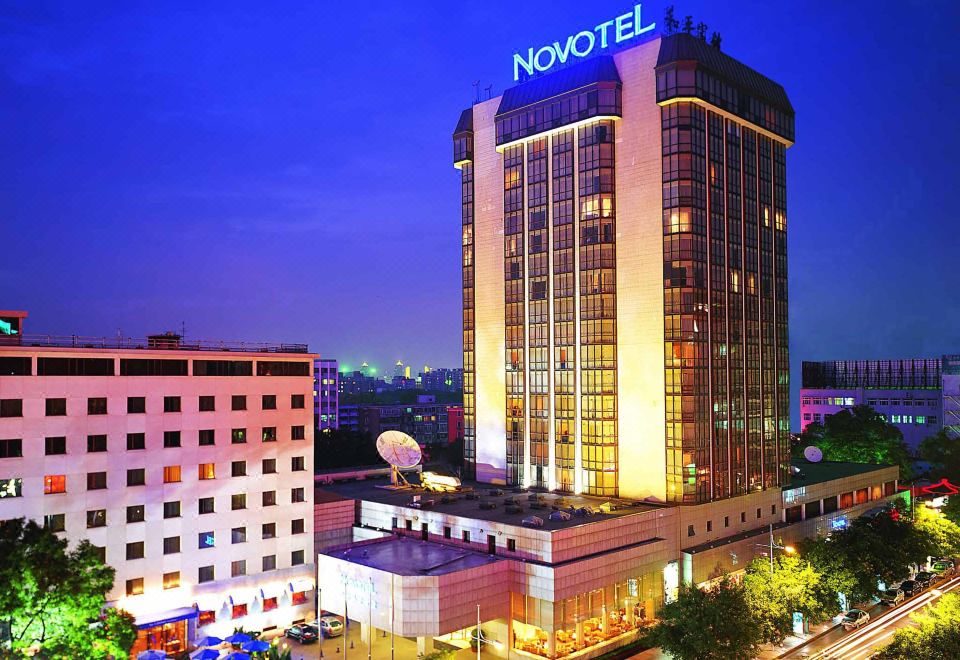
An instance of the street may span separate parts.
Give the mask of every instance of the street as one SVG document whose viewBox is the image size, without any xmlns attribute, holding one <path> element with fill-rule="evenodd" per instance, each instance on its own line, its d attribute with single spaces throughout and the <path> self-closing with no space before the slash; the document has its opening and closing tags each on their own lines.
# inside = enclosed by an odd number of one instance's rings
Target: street
<svg viewBox="0 0 960 660">
<path fill-rule="evenodd" d="M 910 614 L 936 602 L 943 594 L 960 589 L 960 576 L 950 579 L 905 601 L 895 608 L 874 609 L 870 622 L 859 629 L 848 633 L 839 625 L 826 634 L 801 648 L 782 654 L 780 658 L 800 658 L 814 660 L 866 660 L 881 647 L 888 643 L 896 630 L 912 624 Z"/>
</svg>

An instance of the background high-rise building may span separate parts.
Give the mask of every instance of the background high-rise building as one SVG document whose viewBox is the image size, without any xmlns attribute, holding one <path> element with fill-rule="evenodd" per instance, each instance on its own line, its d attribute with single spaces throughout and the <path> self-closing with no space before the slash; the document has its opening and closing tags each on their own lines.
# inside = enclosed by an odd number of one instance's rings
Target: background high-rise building
<svg viewBox="0 0 960 660">
<path fill-rule="evenodd" d="M 697 503 L 780 486 L 788 481 L 789 398 L 786 236 L 786 150 L 794 140 L 793 108 L 781 86 L 692 35 L 676 34 L 649 40 L 615 54 L 597 56 L 516 86 L 463 112 L 454 133 L 454 162 L 461 172 L 462 211 L 465 456 L 468 471 L 483 480 L 594 494 L 657 498 L 677 503 Z"/>
<path fill-rule="evenodd" d="M 328 358 L 319 358 L 315 360 L 314 373 L 314 392 L 315 428 L 321 430 L 338 428 L 339 382 L 338 360 Z"/>
</svg>

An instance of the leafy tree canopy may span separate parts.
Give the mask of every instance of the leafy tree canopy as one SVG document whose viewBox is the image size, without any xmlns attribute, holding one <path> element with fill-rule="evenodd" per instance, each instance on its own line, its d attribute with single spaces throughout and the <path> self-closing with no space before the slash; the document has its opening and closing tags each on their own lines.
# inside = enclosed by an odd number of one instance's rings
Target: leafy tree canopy
<svg viewBox="0 0 960 660">
<path fill-rule="evenodd" d="M 724 580 L 711 590 L 706 591 L 687 586 L 681 586 L 677 599 L 661 608 L 659 622 L 648 632 L 644 641 L 659 647 L 677 660 L 749 660 L 755 656 L 761 642 L 761 631 L 748 602 L 744 587 Z"/>
<path fill-rule="evenodd" d="M 6 586 L 0 590 L 0 616 L 10 636 L 10 648 L 15 654 L 39 647 L 39 657 L 125 657 L 136 636 L 136 629 L 130 614 L 107 609 L 104 613 L 105 595 L 113 585 L 114 569 L 102 563 L 95 548 L 88 541 L 82 541 L 72 550 L 68 550 L 67 541 L 33 521 L 21 519 L 0 521 L 0 583 Z"/>
<path fill-rule="evenodd" d="M 934 606 L 911 615 L 917 625 L 900 629 L 894 634 L 892 642 L 881 650 L 877 656 L 878 660 L 940 660 L 957 657 L 960 646 L 960 595 L 951 593 L 943 596 Z"/>
<path fill-rule="evenodd" d="M 921 457 L 932 464 L 931 476 L 938 478 L 945 477 L 955 483 L 960 483 L 960 440 L 951 437 L 945 429 L 941 429 L 938 433 L 923 440 L 919 447 Z"/>
<path fill-rule="evenodd" d="M 833 585 L 806 560 L 794 555 L 781 555 L 774 561 L 772 573 L 768 559 L 757 558 L 748 565 L 743 581 L 748 601 L 762 632 L 763 642 L 779 644 L 792 630 L 792 614 L 799 611 L 812 623 L 816 624 L 826 620 L 835 614 L 838 608 L 836 591 L 830 591 Z"/>
<path fill-rule="evenodd" d="M 801 436 L 801 442 L 794 448 L 801 452 L 807 445 L 814 445 L 822 449 L 825 460 L 877 464 L 899 465 L 901 479 L 909 478 L 912 470 L 912 460 L 901 433 L 897 427 L 886 422 L 883 417 L 869 406 L 859 405 L 826 417 L 823 424 L 815 423 L 809 425 Z"/>
</svg>

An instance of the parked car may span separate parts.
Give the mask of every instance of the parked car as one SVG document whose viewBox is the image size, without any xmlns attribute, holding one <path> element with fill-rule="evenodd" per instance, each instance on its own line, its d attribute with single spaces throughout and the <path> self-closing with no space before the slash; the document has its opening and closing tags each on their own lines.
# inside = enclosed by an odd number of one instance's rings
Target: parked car
<svg viewBox="0 0 960 660">
<path fill-rule="evenodd" d="M 285 630 L 284 634 L 286 638 L 294 639 L 303 644 L 317 641 L 318 637 L 318 630 L 312 626 L 303 624 L 299 625 L 295 625 Z"/>
<path fill-rule="evenodd" d="M 324 636 L 328 638 L 340 636 L 344 633 L 344 625 L 337 617 L 331 616 L 326 616 L 319 619 L 318 624 L 319 629 Z"/>
<path fill-rule="evenodd" d="M 880 598 L 881 602 L 888 605 L 895 606 L 901 603 L 906 598 L 903 590 L 899 588 L 890 588 L 892 589 L 887 589 L 880 593 Z"/>
<path fill-rule="evenodd" d="M 845 630 L 856 629 L 869 622 L 870 616 L 867 612 L 857 609 L 852 609 L 845 614 L 840 621 Z"/>
<path fill-rule="evenodd" d="M 921 589 L 924 589 L 928 587 L 934 582 L 936 578 L 935 574 L 928 572 L 918 572 L 913 578 L 917 583 L 921 585 Z"/>
<path fill-rule="evenodd" d="M 913 580 L 906 580 L 900 584 L 899 589 L 904 592 L 906 597 L 910 597 L 917 594 L 924 588 L 915 581 Z"/>
<path fill-rule="evenodd" d="M 955 571 L 955 567 L 953 561 L 949 560 L 936 560 L 932 566 L 932 570 L 938 574 L 947 577 L 952 576 Z"/>
</svg>

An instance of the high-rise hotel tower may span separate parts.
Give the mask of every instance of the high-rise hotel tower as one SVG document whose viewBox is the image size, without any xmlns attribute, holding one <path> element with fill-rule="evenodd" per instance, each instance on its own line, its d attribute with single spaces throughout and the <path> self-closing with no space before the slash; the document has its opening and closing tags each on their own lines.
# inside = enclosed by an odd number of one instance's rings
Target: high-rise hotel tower
<svg viewBox="0 0 960 660">
<path fill-rule="evenodd" d="M 785 152 L 794 140 L 794 111 L 782 87 L 693 35 L 653 36 L 611 54 L 598 55 L 531 79 L 463 112 L 454 133 L 454 159 L 462 178 L 464 394 L 467 472 L 481 481 L 630 498 L 654 497 L 674 503 L 695 504 L 780 486 L 789 480 L 789 418 Z"/>
</svg>

